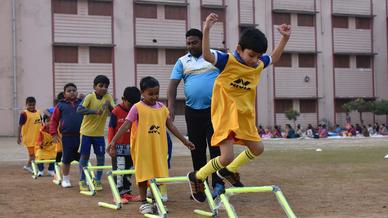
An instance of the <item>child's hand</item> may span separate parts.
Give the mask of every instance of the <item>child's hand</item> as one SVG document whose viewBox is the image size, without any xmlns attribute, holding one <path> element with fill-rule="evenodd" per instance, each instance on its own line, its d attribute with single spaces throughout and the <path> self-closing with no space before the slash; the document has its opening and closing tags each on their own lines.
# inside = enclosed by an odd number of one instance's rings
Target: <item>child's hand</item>
<svg viewBox="0 0 388 218">
<path fill-rule="evenodd" d="M 283 25 L 279 25 L 277 28 L 277 29 L 282 36 L 288 38 L 290 37 L 291 33 L 291 26 L 286 24 L 281 24 Z"/>
<path fill-rule="evenodd" d="M 117 146 L 113 145 L 110 144 L 107 149 L 107 151 L 106 149 L 107 153 L 112 157 L 110 158 L 114 158 L 116 155 L 116 147 Z"/>
<path fill-rule="evenodd" d="M 218 15 L 214 13 L 210 13 L 207 17 L 204 25 L 204 30 L 205 28 L 210 29 L 218 20 Z"/>
<path fill-rule="evenodd" d="M 187 140 L 186 140 L 182 143 L 187 147 L 188 147 L 189 150 L 194 150 L 195 148 L 195 146 L 191 141 Z"/>
<path fill-rule="evenodd" d="M 104 109 L 100 109 L 96 111 L 96 115 L 101 115 L 103 113 Z"/>
</svg>

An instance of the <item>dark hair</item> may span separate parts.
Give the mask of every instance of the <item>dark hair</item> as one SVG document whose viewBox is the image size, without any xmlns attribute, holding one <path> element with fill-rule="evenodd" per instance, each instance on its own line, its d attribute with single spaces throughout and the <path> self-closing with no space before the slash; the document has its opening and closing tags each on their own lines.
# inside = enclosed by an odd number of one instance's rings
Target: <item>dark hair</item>
<svg viewBox="0 0 388 218">
<path fill-rule="evenodd" d="M 123 99 L 127 100 L 128 101 L 132 104 L 134 104 L 140 101 L 141 96 L 140 91 L 138 88 L 133 86 L 134 87 L 126 87 L 123 94 Z"/>
<path fill-rule="evenodd" d="M 109 86 L 110 82 L 109 78 L 104 75 L 99 75 L 95 77 L 94 82 L 94 86 L 95 86 L 100 83 L 105 84 Z"/>
<path fill-rule="evenodd" d="M 77 89 L 77 86 L 73 83 L 67 83 L 64 87 L 64 92 L 65 92 L 67 87 L 75 87 L 73 88 Z M 96 83 L 95 85 L 97 85 Z M 62 92 L 62 94 L 63 94 L 63 93 Z"/>
<path fill-rule="evenodd" d="M 54 98 L 54 105 L 55 105 L 60 101 L 64 99 L 64 92 L 60 92 L 60 94 L 59 92 L 57 96 L 55 100 Z"/>
<path fill-rule="evenodd" d="M 246 49 L 250 49 L 254 51 L 262 54 L 266 52 L 268 47 L 268 44 L 266 36 L 259 29 L 253 28 L 247 28 L 241 33 L 238 44 L 239 44 L 242 50 Z"/>
<path fill-rule="evenodd" d="M 49 121 L 50 119 L 50 117 L 45 114 L 44 113 L 42 120 L 43 118 L 43 122 Z"/>
<path fill-rule="evenodd" d="M 59 92 L 61 93 L 58 93 L 56 100 L 59 100 L 57 101 L 64 99 L 64 92 Z"/>
<path fill-rule="evenodd" d="M 193 28 L 189 30 L 186 32 L 186 38 L 188 38 L 190 36 L 196 36 L 200 38 L 202 41 L 203 36 L 202 32 L 200 30 Z"/>
<path fill-rule="evenodd" d="M 140 82 L 140 90 L 143 91 L 146 89 L 151 88 L 153 88 L 159 86 L 159 84 L 158 79 L 157 81 L 154 77 L 148 76 L 143 78 L 142 78 Z"/>
<path fill-rule="evenodd" d="M 32 103 L 36 103 L 36 99 L 34 97 L 30 96 L 26 98 L 26 104 Z"/>
</svg>

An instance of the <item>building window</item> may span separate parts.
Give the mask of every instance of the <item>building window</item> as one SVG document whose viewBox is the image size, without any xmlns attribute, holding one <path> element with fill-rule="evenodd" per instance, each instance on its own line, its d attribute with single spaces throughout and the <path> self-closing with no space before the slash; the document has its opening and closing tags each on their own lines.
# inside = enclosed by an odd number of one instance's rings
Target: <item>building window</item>
<svg viewBox="0 0 388 218">
<path fill-rule="evenodd" d="M 172 65 L 176 63 L 177 59 L 186 54 L 186 50 L 184 49 L 167 49 L 165 50 L 166 56 L 166 64 L 168 65 Z"/>
<path fill-rule="evenodd" d="M 357 56 L 356 57 L 356 67 L 359 68 L 371 68 L 371 57 L 366 55 L 359 55 Z"/>
<path fill-rule="evenodd" d="M 177 6 L 170 6 L 166 5 L 165 8 L 165 19 L 182 20 L 186 20 L 187 14 L 187 7 Z"/>
<path fill-rule="evenodd" d="M 334 55 L 334 67 L 337 68 L 349 68 L 350 64 L 350 56 L 348 55 Z"/>
<path fill-rule="evenodd" d="M 338 113 L 345 113 L 346 111 L 343 107 L 344 104 L 349 102 L 353 100 L 354 99 L 335 99 L 335 112 Z"/>
<path fill-rule="evenodd" d="M 136 18 L 152 18 L 156 19 L 157 17 L 157 5 L 151 4 L 134 4 L 134 13 Z"/>
<path fill-rule="evenodd" d="M 298 26 L 311 26 L 309 27 L 315 26 L 315 24 L 314 20 L 315 16 L 314 15 L 298 14 L 297 18 Z"/>
<path fill-rule="evenodd" d="M 289 53 L 283 53 L 277 63 L 275 63 L 275 66 L 278 67 L 290 67 L 292 66 L 291 61 L 292 63 L 291 59 L 292 61 L 292 55 Z"/>
<path fill-rule="evenodd" d="M 223 8 L 206 8 L 202 7 L 201 10 L 201 20 L 204 22 L 209 14 L 211 13 L 215 13 L 218 14 L 218 22 L 225 22 L 225 12 Z"/>
<path fill-rule="evenodd" d="M 78 47 L 68 46 L 54 46 L 54 62 L 57 63 L 78 63 Z"/>
<path fill-rule="evenodd" d="M 287 99 L 285 100 L 275 100 L 275 113 L 285 113 L 285 112 L 290 110 L 293 109 L 293 101 L 291 99 Z"/>
<path fill-rule="evenodd" d="M 112 48 L 108 47 L 89 47 L 89 62 L 92 63 L 112 63 Z"/>
<path fill-rule="evenodd" d="M 317 111 L 317 100 L 313 99 L 302 99 L 304 100 L 299 100 L 300 108 L 300 113 L 316 113 Z"/>
<path fill-rule="evenodd" d="M 370 18 L 366 18 L 356 17 L 356 29 L 371 29 L 371 20 Z"/>
<path fill-rule="evenodd" d="M 332 19 L 332 24 L 334 28 L 348 28 L 349 24 L 348 23 L 348 17 L 340 16 L 333 16 Z"/>
<path fill-rule="evenodd" d="M 52 5 L 53 11 L 54 13 L 69 14 L 77 14 L 77 0 L 52 0 Z"/>
<path fill-rule="evenodd" d="M 291 24 L 291 15 L 286 13 L 273 13 L 273 19 L 274 25 L 280 25 L 285 23 L 286 24 Z"/>
<path fill-rule="evenodd" d="M 103 1 L 89 0 L 88 3 L 88 14 L 91 15 L 108 16 L 112 16 L 113 14 L 113 2 L 111 1 Z"/>
<path fill-rule="evenodd" d="M 158 64 L 158 50 L 155 48 L 136 48 L 136 64 Z"/>
<path fill-rule="evenodd" d="M 298 57 L 299 67 L 312 68 L 316 66 L 315 62 L 316 58 L 315 59 L 315 54 L 298 54 Z"/>
</svg>

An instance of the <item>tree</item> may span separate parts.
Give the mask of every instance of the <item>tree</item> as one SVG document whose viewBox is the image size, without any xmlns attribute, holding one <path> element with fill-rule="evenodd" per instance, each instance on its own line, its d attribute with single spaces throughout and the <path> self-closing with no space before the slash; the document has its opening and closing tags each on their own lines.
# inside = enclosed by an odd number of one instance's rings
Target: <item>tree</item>
<svg viewBox="0 0 388 218">
<path fill-rule="evenodd" d="M 373 104 L 369 101 L 366 101 L 362 98 L 358 98 L 354 100 L 344 104 L 343 107 L 346 111 L 348 117 L 348 113 L 352 111 L 356 111 L 359 113 L 361 125 L 363 125 L 363 120 L 362 113 L 365 112 L 371 112 L 373 108 Z"/>
<path fill-rule="evenodd" d="M 288 120 L 292 120 L 294 125 L 294 128 L 296 128 L 296 123 L 297 117 L 301 114 L 298 111 L 291 109 L 285 112 L 285 116 L 286 116 Z"/>
<path fill-rule="evenodd" d="M 373 110 L 374 114 L 379 115 L 386 115 L 386 123 L 388 123 L 388 101 L 386 100 L 380 99 L 382 100 L 377 100 L 373 102 Z"/>
</svg>

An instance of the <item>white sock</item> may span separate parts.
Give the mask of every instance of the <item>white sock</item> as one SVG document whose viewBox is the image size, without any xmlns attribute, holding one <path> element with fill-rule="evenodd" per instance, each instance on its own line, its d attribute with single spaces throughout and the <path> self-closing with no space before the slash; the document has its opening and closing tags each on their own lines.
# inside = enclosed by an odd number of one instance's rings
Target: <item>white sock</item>
<svg viewBox="0 0 388 218">
<path fill-rule="evenodd" d="M 68 174 L 67 176 L 63 175 L 63 180 L 65 181 L 69 181 L 70 180 L 70 176 Z"/>
</svg>

